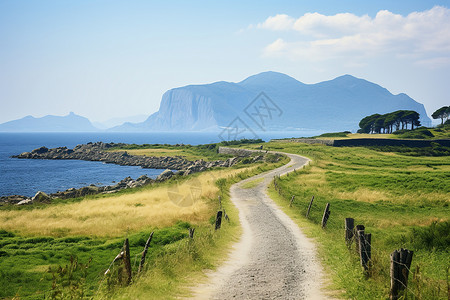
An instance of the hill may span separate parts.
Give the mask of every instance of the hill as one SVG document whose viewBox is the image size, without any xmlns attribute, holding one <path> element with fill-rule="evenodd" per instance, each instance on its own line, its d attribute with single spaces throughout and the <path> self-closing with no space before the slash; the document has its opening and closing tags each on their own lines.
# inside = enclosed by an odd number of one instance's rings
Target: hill
<svg viewBox="0 0 450 300">
<path fill-rule="evenodd" d="M 139 123 L 127 123 L 110 129 L 114 131 L 195 131 L 218 130 L 225 128 L 236 127 L 236 119 L 243 126 L 248 127 L 255 131 L 262 130 L 297 130 L 312 129 L 329 131 L 344 130 L 357 130 L 359 121 L 364 117 L 374 113 L 385 113 L 401 109 L 414 110 L 420 113 L 422 123 L 427 126 L 432 124 L 423 105 L 417 102 L 405 94 L 394 95 L 384 88 L 374 83 L 348 75 L 341 76 L 329 81 L 322 82 L 315 84 L 305 84 L 285 74 L 274 72 L 264 72 L 250 77 L 238 83 L 224 81 L 201 85 L 191 85 L 172 89 L 164 93 L 161 102 L 159 111 L 151 115 L 146 121 Z"/>
<path fill-rule="evenodd" d="M 48 115 L 40 118 L 36 118 L 32 116 L 27 116 L 21 119 L 11 121 L 0 124 L 0 131 L 5 132 L 81 132 L 98 131 L 98 129 L 92 125 L 88 119 L 70 112 L 67 116 L 60 116 Z"/>
</svg>

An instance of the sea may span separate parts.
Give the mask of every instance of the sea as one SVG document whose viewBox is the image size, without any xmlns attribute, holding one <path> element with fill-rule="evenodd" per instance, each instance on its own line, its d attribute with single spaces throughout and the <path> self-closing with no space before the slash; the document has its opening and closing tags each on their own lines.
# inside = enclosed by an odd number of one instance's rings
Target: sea
<svg viewBox="0 0 450 300">
<path fill-rule="evenodd" d="M 155 179 L 163 170 L 159 169 L 147 169 L 135 166 L 122 166 L 97 162 L 73 160 L 43 160 L 10 158 L 11 156 L 25 152 L 29 152 L 42 146 L 52 148 L 65 146 L 71 149 L 79 144 L 102 141 L 107 142 L 143 144 L 188 144 L 195 145 L 219 142 L 223 139 L 220 134 L 213 132 L 178 133 L 174 132 L 154 133 L 122 133 L 101 132 L 97 133 L 0 133 L 0 196 L 19 195 L 31 197 L 38 191 L 42 191 L 46 193 L 53 193 L 71 188 L 78 188 L 92 184 L 100 186 L 105 185 L 112 185 L 128 176 L 135 179 L 143 174 Z M 265 141 L 276 138 L 311 136 L 317 133 L 310 131 L 302 132 L 262 132 L 257 135 Z"/>
</svg>

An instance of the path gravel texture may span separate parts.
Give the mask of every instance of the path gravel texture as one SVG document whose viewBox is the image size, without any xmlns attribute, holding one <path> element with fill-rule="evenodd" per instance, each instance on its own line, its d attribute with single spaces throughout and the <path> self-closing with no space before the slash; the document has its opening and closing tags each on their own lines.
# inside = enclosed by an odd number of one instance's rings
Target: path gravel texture
<svg viewBox="0 0 450 300">
<path fill-rule="evenodd" d="M 199 299 L 327 299 L 328 297 L 322 293 L 321 288 L 323 284 L 322 275 L 322 268 L 318 262 L 314 244 L 304 235 L 296 224 L 270 199 L 266 193 L 267 188 L 274 176 L 281 175 L 303 167 L 309 163 L 308 159 L 297 155 L 286 154 L 291 158 L 291 162 L 277 169 L 250 178 L 233 185 L 230 190 L 231 199 L 239 210 L 239 216 L 243 231 L 240 241 L 235 244 L 227 261 L 215 271 L 208 274 L 208 281 L 194 289 L 194 298 Z M 247 190 L 241 187 L 245 182 L 252 181 L 259 178 L 265 179 L 255 187 Z"/>
</svg>

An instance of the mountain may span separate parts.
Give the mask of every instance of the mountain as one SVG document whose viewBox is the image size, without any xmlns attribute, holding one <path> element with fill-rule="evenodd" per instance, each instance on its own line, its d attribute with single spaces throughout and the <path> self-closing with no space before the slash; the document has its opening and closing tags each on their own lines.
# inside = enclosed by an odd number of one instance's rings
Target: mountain
<svg viewBox="0 0 450 300">
<path fill-rule="evenodd" d="M 153 114 L 146 120 L 140 123 L 128 123 L 109 129 L 113 131 L 193 131 L 220 130 L 224 128 L 247 128 L 253 131 L 270 130 L 304 130 L 311 129 L 329 131 L 356 130 L 359 122 L 363 117 L 376 113 L 382 114 L 402 109 L 420 112 L 422 124 L 427 126 L 432 123 L 426 113 L 424 106 L 405 94 L 393 95 L 386 89 L 374 83 L 348 75 L 341 76 L 329 81 L 322 82 L 315 84 L 305 84 L 285 74 L 274 72 L 263 72 L 236 83 L 222 81 L 203 85 L 191 85 L 172 89 L 164 93 L 161 102 L 159 111 Z"/>
<path fill-rule="evenodd" d="M 58 116 L 48 115 L 40 118 L 36 118 L 32 116 L 27 116 L 21 119 L 11 121 L 0 124 L 0 131 L 5 132 L 81 132 L 98 131 L 87 118 L 77 115 L 72 112 L 65 116 Z"/>
<path fill-rule="evenodd" d="M 126 117 L 118 117 L 109 119 L 105 121 L 98 122 L 92 122 L 92 123 L 96 128 L 101 129 L 106 129 L 117 126 L 122 125 L 122 124 L 127 122 L 136 123 L 145 121 L 148 117 L 148 115 L 140 114 L 139 115 L 135 115 Z"/>
</svg>

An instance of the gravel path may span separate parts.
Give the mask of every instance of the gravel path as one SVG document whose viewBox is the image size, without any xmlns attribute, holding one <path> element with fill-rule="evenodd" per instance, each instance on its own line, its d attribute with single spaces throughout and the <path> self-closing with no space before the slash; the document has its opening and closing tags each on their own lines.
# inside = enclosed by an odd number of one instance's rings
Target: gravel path
<svg viewBox="0 0 450 300">
<path fill-rule="evenodd" d="M 232 200 L 239 210 L 239 216 L 243 229 L 241 240 L 233 246 L 233 250 L 225 263 L 215 271 L 208 274 L 208 282 L 195 288 L 194 295 L 196 299 L 324 299 L 328 298 L 320 291 L 322 280 L 322 269 L 316 258 L 314 244 L 301 232 L 299 228 L 266 194 L 267 187 L 275 175 L 281 175 L 292 170 L 301 168 L 307 164 L 309 160 L 298 155 L 288 154 L 292 161 L 286 165 L 272 171 L 252 177 L 232 186 L 230 191 Z M 243 183 L 254 180 L 261 177 L 265 179 L 255 187 L 250 189 L 240 188 Z"/>
</svg>

